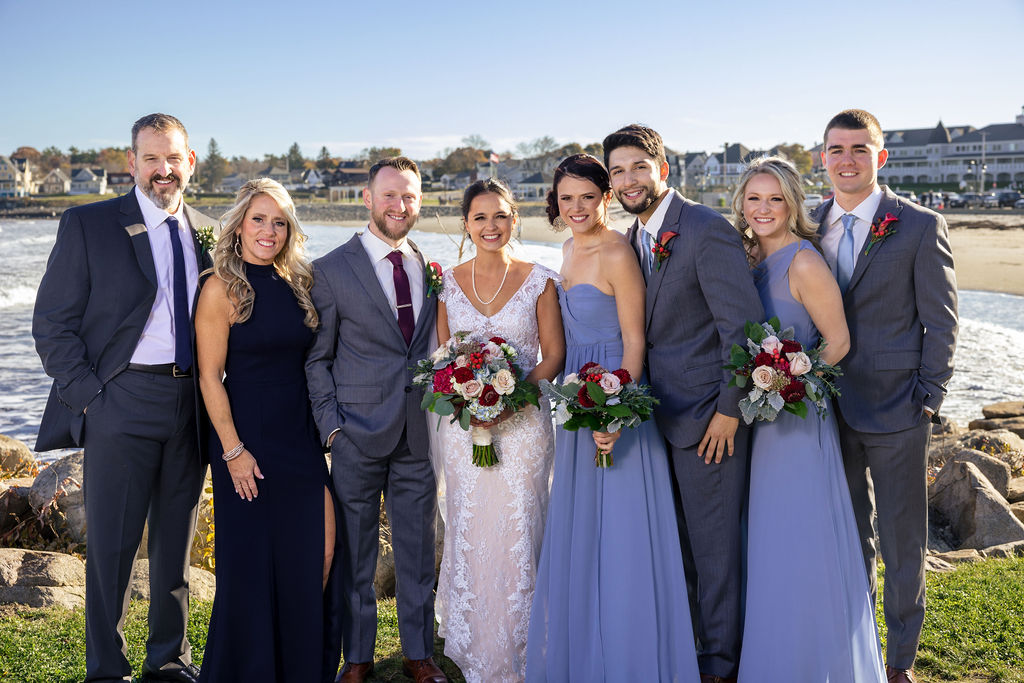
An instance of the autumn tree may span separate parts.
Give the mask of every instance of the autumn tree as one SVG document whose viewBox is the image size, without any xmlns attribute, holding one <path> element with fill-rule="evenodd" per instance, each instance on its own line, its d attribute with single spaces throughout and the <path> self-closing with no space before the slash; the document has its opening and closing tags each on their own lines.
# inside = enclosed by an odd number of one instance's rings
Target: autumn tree
<svg viewBox="0 0 1024 683">
<path fill-rule="evenodd" d="M 127 154 L 128 148 L 109 147 L 101 150 L 97 157 L 96 163 L 107 171 L 107 173 L 122 173 L 128 171 Z"/>
<path fill-rule="evenodd" d="M 58 148 L 54 146 L 50 146 L 41 151 L 40 166 L 46 173 L 56 168 L 61 168 L 66 171 L 70 169 L 70 159 Z"/>
<path fill-rule="evenodd" d="M 369 165 L 374 164 L 382 159 L 399 156 L 403 153 L 399 147 L 372 147 L 365 148 L 359 153 L 359 158 L 363 160 Z"/>
<path fill-rule="evenodd" d="M 42 155 L 36 148 L 28 146 L 21 146 L 10 154 L 10 159 L 26 159 L 31 166 L 36 167 L 40 166 L 40 163 Z"/>
<path fill-rule="evenodd" d="M 481 163 L 487 161 L 487 157 L 482 150 L 469 147 L 460 147 L 447 155 L 438 165 L 434 173 L 435 179 L 445 174 L 455 174 L 475 170 L 477 163 Z"/>
<path fill-rule="evenodd" d="M 777 151 L 790 160 L 802 175 L 810 173 L 812 166 L 812 157 L 809 151 L 804 148 L 802 144 L 796 143 L 792 144 L 782 144 L 777 146 Z"/>
</svg>

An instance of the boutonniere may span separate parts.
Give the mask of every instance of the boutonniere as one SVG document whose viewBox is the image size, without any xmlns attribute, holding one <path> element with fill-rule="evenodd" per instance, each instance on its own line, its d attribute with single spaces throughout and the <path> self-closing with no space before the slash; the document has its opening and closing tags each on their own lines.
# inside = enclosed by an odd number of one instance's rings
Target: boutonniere
<svg viewBox="0 0 1024 683">
<path fill-rule="evenodd" d="M 436 262 L 429 262 L 425 270 L 427 289 L 426 295 L 428 299 L 433 294 L 439 294 L 443 288 L 442 267 Z"/>
<path fill-rule="evenodd" d="M 897 217 L 891 213 L 887 213 L 884 218 L 880 218 L 870 226 L 870 240 L 867 245 L 864 252 L 865 256 L 869 253 L 872 246 L 882 241 L 890 235 L 896 232 L 896 228 L 890 225 L 898 221 Z"/>
<path fill-rule="evenodd" d="M 196 233 L 198 242 L 204 251 L 212 251 L 217 241 L 213 226 L 203 226 L 196 229 Z"/>
<path fill-rule="evenodd" d="M 651 250 L 655 260 L 655 270 L 659 270 L 663 262 L 669 258 L 671 251 L 668 247 L 671 241 L 678 236 L 678 232 L 668 231 L 660 235 L 660 240 L 654 244 Z"/>
</svg>

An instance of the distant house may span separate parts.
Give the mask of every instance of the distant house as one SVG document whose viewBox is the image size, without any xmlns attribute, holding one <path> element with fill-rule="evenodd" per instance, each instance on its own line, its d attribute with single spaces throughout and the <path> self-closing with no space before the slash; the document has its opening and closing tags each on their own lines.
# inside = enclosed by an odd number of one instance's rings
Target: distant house
<svg viewBox="0 0 1024 683">
<path fill-rule="evenodd" d="M 232 194 L 236 194 L 241 187 L 249 178 L 244 174 L 236 172 L 223 177 L 216 189 L 217 192 Z"/>
<path fill-rule="evenodd" d="M 51 195 L 66 194 L 70 193 L 71 181 L 67 174 L 63 172 L 60 168 L 55 168 L 48 173 L 42 180 L 39 186 L 38 192 L 42 194 Z"/>
<path fill-rule="evenodd" d="M 24 197 L 30 195 L 31 183 L 31 171 L 24 159 L 13 160 L 5 156 L 0 156 L 0 197 Z"/>
<path fill-rule="evenodd" d="M 347 161 L 341 161 L 335 171 L 325 178 L 329 189 L 329 201 L 357 200 L 361 195 L 368 182 L 370 168 L 363 166 L 361 162 Z"/>
<path fill-rule="evenodd" d="M 87 194 L 107 194 L 107 175 L 105 169 L 99 168 L 80 168 L 72 172 L 70 194 L 74 195 Z"/>
<path fill-rule="evenodd" d="M 121 172 L 117 173 L 110 173 L 107 177 L 107 190 L 112 193 L 120 195 L 127 193 L 134 186 L 134 178 L 131 173 Z"/>
<path fill-rule="evenodd" d="M 287 187 L 291 182 L 291 173 L 287 168 L 276 166 L 269 166 L 260 171 L 257 175 L 257 177 L 265 177 L 270 178 L 278 182 Z"/>
<path fill-rule="evenodd" d="M 525 177 L 517 183 L 512 186 L 513 193 L 517 199 L 528 200 L 544 199 L 548 191 L 553 185 L 553 173 L 539 171 Z"/>
<path fill-rule="evenodd" d="M 316 190 L 324 187 L 325 174 L 314 168 L 315 169 L 305 169 L 299 175 L 296 184 L 296 189 L 309 190 Z"/>
</svg>

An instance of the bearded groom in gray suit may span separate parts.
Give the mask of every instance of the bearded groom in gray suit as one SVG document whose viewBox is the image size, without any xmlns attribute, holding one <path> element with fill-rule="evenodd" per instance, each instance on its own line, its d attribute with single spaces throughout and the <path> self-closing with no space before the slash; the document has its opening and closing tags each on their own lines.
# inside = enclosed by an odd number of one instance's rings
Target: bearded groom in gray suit
<svg viewBox="0 0 1024 683">
<path fill-rule="evenodd" d="M 931 430 L 930 422 L 940 408 L 952 370 L 957 328 L 957 291 L 946 221 L 941 215 L 902 199 L 878 183 L 878 171 L 887 161 L 883 132 L 875 116 L 854 108 L 835 115 L 826 126 L 822 157 L 836 195 L 815 212 L 825 256 L 839 282 L 851 338 L 851 349 L 843 361 L 844 374 L 837 380 L 841 394 L 836 400 L 842 452 L 872 593 L 876 594 L 876 555 L 879 548 L 885 565 L 884 612 L 888 630 L 886 658 L 888 681 L 913 683 L 912 672 L 925 612 L 924 562 L 927 544 L 927 453 Z M 878 545 L 873 525 L 877 516 Z"/>
<path fill-rule="evenodd" d="M 185 204 L 182 195 L 197 162 L 183 124 L 173 116 L 152 113 L 134 123 L 128 165 L 137 185 L 124 196 L 67 210 L 62 216 L 54 246 L 38 290 L 33 319 L 33 334 L 44 369 L 55 380 L 40 425 L 36 451 L 84 446 L 84 489 L 88 539 L 86 578 L 86 682 L 132 680 L 123 631 L 133 562 L 148 517 L 150 572 L 149 634 L 141 680 L 194 682 L 198 675 L 187 638 L 189 554 L 205 466 L 201 460 L 202 443 L 197 429 L 199 412 L 193 366 L 194 333 L 191 319 L 198 293 L 198 274 L 212 263 L 197 239 L 196 228 L 217 223 Z"/>
<path fill-rule="evenodd" d="M 746 391 L 729 386 L 730 374 L 722 367 L 729 362 L 731 345 L 743 342 L 746 321 L 762 322 L 764 314 L 746 259 L 739 233 L 717 212 L 686 199 L 666 185 L 669 169 L 661 136 L 648 127 L 633 123 L 606 137 L 603 146 L 612 188 L 624 209 L 638 216 L 626 235 L 636 251 L 647 282 L 646 305 L 647 369 L 654 393 L 661 402 L 655 412 L 656 423 L 668 443 L 682 510 L 681 537 L 696 636 L 699 642 L 698 661 L 702 681 L 729 680 L 736 676 L 740 652 L 743 572 L 742 519 L 748 488 L 748 430 L 740 425 L 738 403 Z"/>
<path fill-rule="evenodd" d="M 340 683 L 360 683 L 372 673 L 377 620 L 376 596 L 373 583 L 378 553 L 379 505 L 383 494 L 391 529 L 396 568 L 398 621 L 406 674 L 418 683 L 447 681 L 432 659 L 433 652 L 436 483 L 428 455 L 427 423 L 420 407 L 423 391 L 412 387 L 412 366 L 431 352 L 437 306 L 426 285 L 423 256 L 406 236 L 418 217 L 421 200 L 421 179 L 416 163 L 404 157 L 391 157 L 372 165 L 363 199 L 372 216 L 366 231 L 314 262 L 313 299 L 321 324 L 307 359 L 306 371 L 314 416 L 323 441 L 332 453 L 332 473 L 340 509 L 338 528 L 342 549 L 339 565 L 345 665 L 338 677 Z"/>
</svg>

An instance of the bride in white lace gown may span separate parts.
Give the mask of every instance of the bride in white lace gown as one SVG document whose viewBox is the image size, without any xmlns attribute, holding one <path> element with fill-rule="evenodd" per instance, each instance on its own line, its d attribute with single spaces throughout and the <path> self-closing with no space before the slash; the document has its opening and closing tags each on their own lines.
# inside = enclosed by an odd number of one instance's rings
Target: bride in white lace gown
<svg viewBox="0 0 1024 683">
<path fill-rule="evenodd" d="M 552 423 L 545 401 L 540 410 L 530 405 L 513 415 L 502 414 L 490 424 L 498 463 L 488 468 L 473 466 L 470 434 L 442 418 L 432 456 L 444 480 L 445 541 L 436 600 L 436 611 L 445 654 L 459 666 L 467 681 L 492 683 L 522 681 L 525 675 L 525 652 L 532 596 L 543 533 L 553 455 Z M 478 252 L 474 259 L 444 273 L 438 308 L 438 337 L 442 342 L 458 331 L 468 331 L 482 341 L 498 335 L 518 349 L 520 366 L 531 381 L 552 380 L 562 369 L 565 350 L 556 286 L 559 275 L 543 266 L 513 259 L 506 248 L 517 216 L 512 194 L 499 182 L 487 178 L 467 187 L 462 206 L 466 228 Z M 434 426 L 438 416 L 428 416 Z M 544 359 L 538 363 L 538 350 Z"/>
</svg>

